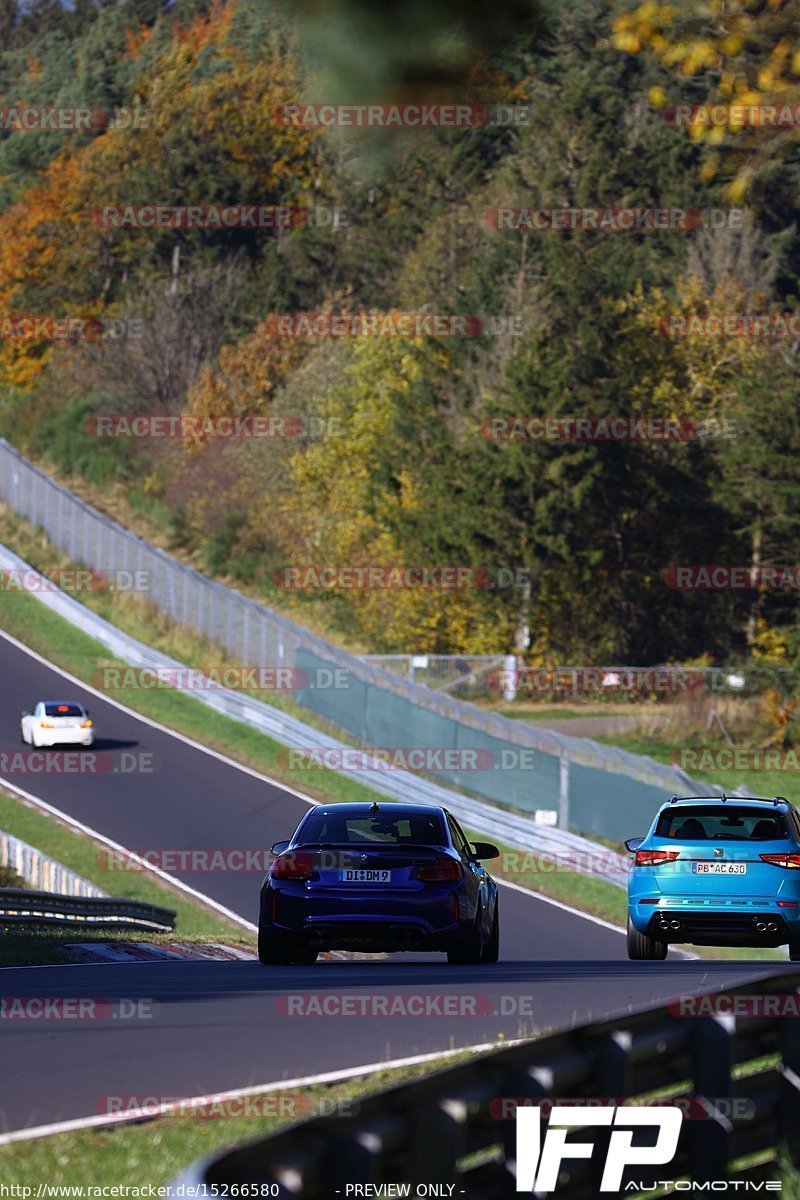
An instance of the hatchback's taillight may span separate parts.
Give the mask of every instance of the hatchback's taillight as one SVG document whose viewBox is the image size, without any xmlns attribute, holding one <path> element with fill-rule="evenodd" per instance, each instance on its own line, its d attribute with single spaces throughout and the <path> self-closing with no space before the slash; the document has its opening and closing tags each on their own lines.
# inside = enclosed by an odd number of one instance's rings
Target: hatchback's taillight
<svg viewBox="0 0 800 1200">
<path fill-rule="evenodd" d="M 448 856 L 443 856 L 436 859 L 433 863 L 418 867 L 416 876 L 419 880 L 427 882 L 455 882 L 461 879 L 463 875 L 463 869 L 459 862 Z"/>
<path fill-rule="evenodd" d="M 791 869 L 800 869 L 800 854 L 782 853 L 767 853 L 759 856 L 764 862 L 781 867 Z"/>
<path fill-rule="evenodd" d="M 314 855 L 310 852 L 297 851 L 283 853 L 276 858 L 272 866 L 270 874 L 273 879 L 288 880 L 310 880 L 314 867 Z"/>
<path fill-rule="evenodd" d="M 635 866 L 642 866 L 648 865 L 652 866 L 659 865 L 674 861 L 679 858 L 679 852 L 675 851 L 645 850 L 637 850 L 635 853 Z"/>
<path fill-rule="evenodd" d="M 86 719 L 86 720 L 82 722 L 81 727 L 86 728 L 91 728 L 92 726 L 92 720 L 90 719 Z"/>
</svg>

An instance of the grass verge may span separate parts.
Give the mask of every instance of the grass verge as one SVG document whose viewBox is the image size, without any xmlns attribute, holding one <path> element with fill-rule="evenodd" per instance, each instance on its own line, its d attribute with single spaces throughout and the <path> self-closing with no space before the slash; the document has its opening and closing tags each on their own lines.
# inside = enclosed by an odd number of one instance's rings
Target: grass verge
<svg viewBox="0 0 800 1200">
<path fill-rule="evenodd" d="M 695 764 L 703 761 L 702 751 L 694 748 L 689 752 L 695 757 L 687 757 L 686 742 L 677 742 L 666 733 L 661 736 L 655 731 L 652 735 L 638 734 L 621 734 L 610 737 L 599 737 L 594 740 L 613 745 L 638 755 L 648 755 L 657 761 L 668 764 L 684 761 L 686 769 L 696 781 L 712 784 L 732 792 L 742 788 L 761 796 L 771 797 L 777 795 L 783 796 L 797 804 L 797 799 L 787 793 L 787 785 L 797 784 L 785 770 L 747 769 L 705 771 Z M 728 750 L 727 744 L 709 739 L 707 745 L 710 750 Z"/>
<path fill-rule="evenodd" d="M 301 781 L 284 763 L 283 746 L 258 731 L 210 710 L 190 696 L 173 688 L 154 691 L 126 691 L 126 706 L 268 775 L 323 802 L 370 801 L 380 797 L 372 789 L 344 775 L 325 769 L 303 772 Z M 0 589 L 0 626 L 51 661 L 89 684 L 101 667 L 125 667 L 98 643 L 41 604 L 33 595 Z M 217 666 L 230 661 L 208 641 L 168 621 L 156 608 L 137 597 L 91 592 L 81 594 L 81 602 L 133 636 L 191 667 L 200 662 Z M 504 858 L 492 864 L 492 874 L 617 924 L 624 924 L 625 912 L 623 890 L 579 872 L 507 871 L 502 865 L 525 856 L 523 852 L 502 846 Z M 42 572 L 75 565 L 56 549 L 44 534 L 0 504 L 0 539 Z M 324 729 L 324 723 L 277 692 L 251 694 Z M 699 952 L 708 957 L 738 957 L 741 952 L 704 948 Z M 781 957 L 773 951 L 753 951 L 747 957 Z M 606 740 L 626 748 L 631 740 L 622 736 Z M 650 745 L 639 753 L 653 753 Z"/>
<path fill-rule="evenodd" d="M 295 788 L 298 784 L 297 776 L 286 769 L 282 762 L 281 745 L 258 731 L 219 714 L 209 712 L 198 700 L 174 689 L 126 692 L 126 706 Z M 0 591 L 0 626 L 22 642 L 77 677 L 89 682 L 101 666 L 125 666 L 109 655 L 105 648 L 42 605 L 32 594 Z M 610 884 L 576 872 L 544 873 L 538 870 L 531 876 L 512 867 L 507 876 L 511 881 L 617 924 L 624 923 L 624 893 Z M 377 794 L 365 785 L 331 770 L 304 772 L 303 791 L 321 801 L 374 800 Z M 703 957 L 741 958 L 741 952 L 714 948 L 702 948 Z M 779 958 L 778 952 L 751 950 L 747 958 Z M 7 829 L 49 853 L 48 849 L 17 829 Z M 508 862 L 525 853 L 501 846 Z M 492 873 L 505 878 L 502 865 Z"/>
<path fill-rule="evenodd" d="M 226 1111 L 223 1102 L 210 1110 L 211 1115 L 163 1117 L 108 1129 L 79 1131 L 0 1147 L 0 1176 L 7 1185 L 35 1186 L 43 1180 L 57 1180 L 59 1185 L 102 1186 L 111 1182 L 158 1186 L 168 1183 L 198 1157 L 209 1155 L 242 1142 L 275 1133 L 293 1124 L 291 1115 L 265 1115 L 275 1113 L 291 1114 L 293 1101 L 294 1112 L 306 1116 L 337 1111 L 346 1116 L 355 1112 L 359 1101 L 376 1093 L 476 1057 L 473 1051 L 418 1064 L 376 1071 L 369 1075 L 329 1085 L 317 1085 L 291 1091 L 275 1091 L 229 1103 L 228 1111 L 265 1113 L 257 1116 L 217 1116 L 213 1113 Z"/>
<path fill-rule="evenodd" d="M 104 864 L 106 851 L 101 843 L 68 827 L 49 815 L 0 790 L 0 829 L 13 834 L 114 895 L 159 905 L 176 911 L 175 931 L 170 933 L 130 930 L 86 928 L 8 931 L 0 936 L 0 966 L 29 965 L 70 961 L 63 947 L 68 943 L 97 941 L 200 942 L 221 941 L 250 950 L 255 948 L 255 938 L 246 930 L 145 871 L 120 871 L 110 877 Z"/>
</svg>

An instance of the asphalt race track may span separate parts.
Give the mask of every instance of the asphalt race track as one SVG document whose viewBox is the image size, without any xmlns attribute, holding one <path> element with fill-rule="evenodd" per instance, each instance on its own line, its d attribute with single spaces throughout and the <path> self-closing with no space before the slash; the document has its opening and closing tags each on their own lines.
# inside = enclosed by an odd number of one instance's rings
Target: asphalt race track
<svg viewBox="0 0 800 1200">
<path fill-rule="evenodd" d="M 411 956 L 266 969 L 253 962 L 163 962 L 12 968 L 0 970 L 0 997 L 82 997 L 139 1001 L 136 1016 L 70 1020 L 7 1020 L 0 1023 L 0 1059 L 6 1084 L 0 1095 L 0 1133 L 104 1112 L 104 1097 L 189 1096 L 296 1078 L 413 1055 L 519 1036 L 606 1015 L 685 993 L 733 986 L 774 971 L 769 964 L 693 962 L 677 956 L 662 963 L 628 963 L 620 933 L 506 886 L 501 889 L 501 962 L 495 966 L 448 966 L 443 955 Z M 91 709 L 98 732 L 97 749 L 153 753 L 153 774 L 17 775 L 8 780 L 130 849 L 268 849 L 275 840 L 289 836 L 307 805 L 296 796 L 114 708 L 0 638 L 0 752 L 18 749 L 18 712 L 41 698 L 78 698 Z M 341 1017 L 288 1014 L 286 997 L 312 994 L 460 996 L 461 1014 L 388 1017 L 376 1014 Z M 173 872 L 183 881 L 255 923 L 261 872 Z"/>
</svg>

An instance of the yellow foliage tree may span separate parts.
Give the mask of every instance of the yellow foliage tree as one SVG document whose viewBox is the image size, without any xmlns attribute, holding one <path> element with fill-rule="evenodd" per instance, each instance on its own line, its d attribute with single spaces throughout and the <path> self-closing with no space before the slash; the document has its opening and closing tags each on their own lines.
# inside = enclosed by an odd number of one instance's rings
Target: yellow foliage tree
<svg viewBox="0 0 800 1200">
<path fill-rule="evenodd" d="M 389 440 L 396 436 L 396 417 L 405 405 L 414 381 L 431 366 L 431 358 L 443 354 L 441 347 L 418 340 L 375 339 L 353 344 L 353 362 L 346 372 L 347 382 L 318 399 L 322 418 L 335 418 L 332 428 L 338 430 L 290 460 L 290 485 L 280 509 L 285 528 L 287 562 L 300 566 L 411 567 L 469 565 L 460 563 L 411 562 L 393 534 L 422 504 L 418 486 L 408 470 L 400 472 L 391 488 L 383 488 L 376 480 L 376 467 Z M 418 652 L 487 653 L 503 651 L 513 642 L 513 623 L 488 593 L 477 588 L 447 589 L 423 586 L 403 588 L 357 588 L 347 592 L 343 602 L 366 643 L 388 650 L 413 649 Z"/>
<path fill-rule="evenodd" d="M 234 4 L 217 4 L 205 15 L 198 15 L 185 30 L 177 28 L 167 49 L 137 84 L 146 120 L 139 128 L 111 125 L 84 147 L 67 149 L 52 162 L 40 181 L 0 216 L 0 318 L 31 313 L 56 317 L 114 315 L 113 294 L 134 268 L 153 265 L 154 236 L 171 237 L 178 252 L 171 265 L 174 272 L 187 231 L 145 227 L 114 228 L 97 217 L 101 208 L 143 204 L 198 205 L 218 203 L 303 204 L 313 188 L 312 132 L 280 126 L 273 119 L 273 109 L 296 89 L 295 63 L 289 52 L 253 62 L 228 40 Z M 36 382 L 53 349 L 40 339 L 28 341 L 0 339 L 0 381 L 28 388 Z M 146 38 L 132 34 L 127 51 L 136 58 Z M 215 70 L 203 69 L 209 56 L 216 56 Z M 255 229 L 253 237 L 273 236 Z"/>
<path fill-rule="evenodd" d="M 764 105 L 786 110 L 800 102 L 800 30 L 796 0 L 681 0 L 669 4 L 647 0 L 617 18 L 614 24 L 614 44 L 620 50 L 634 55 L 648 50 L 662 64 L 685 79 L 707 74 L 713 80 L 708 100 L 725 106 L 725 112 L 699 113 L 688 129 L 693 140 L 707 144 L 712 149 L 702 168 L 704 180 L 711 181 L 721 170 L 726 148 L 736 150 L 735 173 L 726 190 L 731 201 L 742 202 L 771 161 L 788 156 L 800 141 L 800 125 L 796 120 L 784 123 L 760 114 L 750 115 L 742 110 Z M 651 100 L 659 109 L 667 104 L 667 95 L 657 86 L 651 93 Z"/>
<path fill-rule="evenodd" d="M 651 415 L 698 423 L 719 422 L 729 415 L 734 386 L 745 366 L 768 360 L 769 348 L 765 341 L 747 336 L 720 336 L 701 333 L 673 337 L 668 334 L 675 317 L 738 314 L 748 312 L 741 284 L 729 277 L 722 279 L 709 296 L 696 275 L 679 282 L 676 298 L 672 299 L 660 288 L 646 292 L 641 284 L 617 306 L 625 334 L 616 344 L 614 350 L 637 362 L 637 370 L 630 387 L 631 410 L 634 415 Z"/>
</svg>

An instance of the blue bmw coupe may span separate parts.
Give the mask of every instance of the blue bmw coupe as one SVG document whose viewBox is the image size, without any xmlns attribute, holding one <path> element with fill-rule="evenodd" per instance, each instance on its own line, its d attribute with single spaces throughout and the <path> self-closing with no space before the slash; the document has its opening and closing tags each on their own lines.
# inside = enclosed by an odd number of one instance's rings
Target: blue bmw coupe
<svg viewBox="0 0 800 1200">
<path fill-rule="evenodd" d="M 261 889 L 259 929 L 259 959 L 263 964 L 312 963 L 321 950 L 341 949 L 366 952 L 399 951 L 445 951 L 450 963 L 495 963 L 499 955 L 498 888 L 479 860 L 499 857 L 499 849 L 488 842 L 469 843 L 454 817 L 442 807 L 389 802 L 380 804 L 344 803 L 310 808 L 290 840 L 276 843 L 271 849 L 276 856 Z"/>
<path fill-rule="evenodd" d="M 633 838 L 624 843 L 633 856 L 629 874 L 627 948 L 630 959 L 665 959 L 669 943 L 751 947 L 776 947 L 788 943 L 790 960 L 800 962 L 800 814 L 785 798 L 744 799 L 723 797 L 674 797 L 661 808 L 645 838 Z"/>
</svg>

